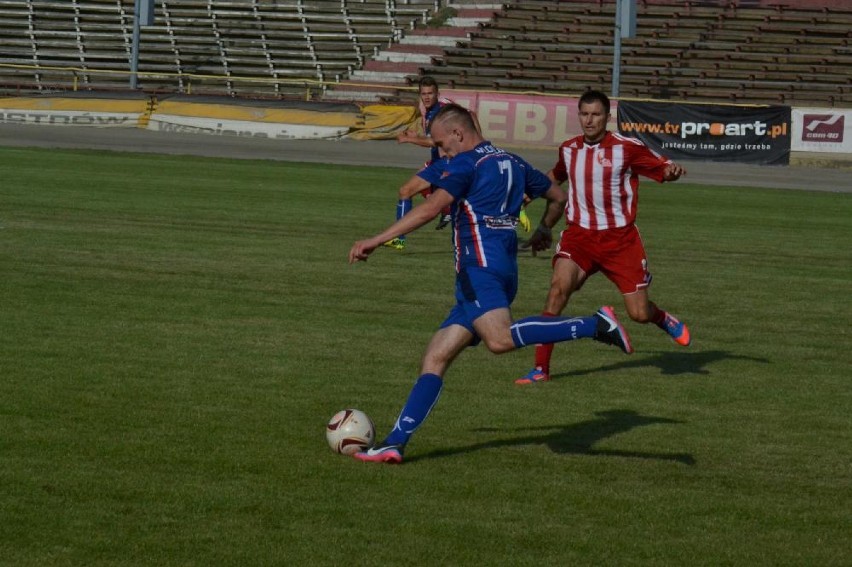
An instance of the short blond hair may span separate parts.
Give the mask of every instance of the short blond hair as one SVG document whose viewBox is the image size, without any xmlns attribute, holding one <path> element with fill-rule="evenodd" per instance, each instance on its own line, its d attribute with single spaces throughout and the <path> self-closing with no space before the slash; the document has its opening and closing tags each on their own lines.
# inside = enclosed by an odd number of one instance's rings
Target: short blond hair
<svg viewBox="0 0 852 567">
<path fill-rule="evenodd" d="M 432 120 L 432 124 L 439 122 L 448 122 L 452 124 L 456 124 L 469 131 L 477 131 L 476 125 L 470 112 L 466 108 L 454 103 L 443 105 Z"/>
</svg>

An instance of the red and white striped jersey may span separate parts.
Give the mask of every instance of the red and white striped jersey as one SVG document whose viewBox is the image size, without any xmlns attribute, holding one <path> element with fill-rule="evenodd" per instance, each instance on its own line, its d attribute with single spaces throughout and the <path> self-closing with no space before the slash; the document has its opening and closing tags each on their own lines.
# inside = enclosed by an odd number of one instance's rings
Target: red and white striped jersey
<svg viewBox="0 0 852 567">
<path fill-rule="evenodd" d="M 638 202 L 639 174 L 662 183 L 665 169 L 671 161 L 654 152 L 637 139 L 630 138 L 608 131 L 599 143 L 592 145 L 585 143 L 582 135 L 566 141 L 559 147 L 559 158 L 552 171 L 558 182 L 569 181 L 568 200 L 565 210 L 566 222 L 592 230 L 602 230 L 626 226 L 634 223 Z"/>
</svg>

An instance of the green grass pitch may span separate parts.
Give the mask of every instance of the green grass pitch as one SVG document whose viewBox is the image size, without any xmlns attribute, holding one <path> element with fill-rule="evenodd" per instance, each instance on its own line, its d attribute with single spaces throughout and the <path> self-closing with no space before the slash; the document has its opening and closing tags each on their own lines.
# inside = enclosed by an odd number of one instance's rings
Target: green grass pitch
<svg viewBox="0 0 852 567">
<path fill-rule="evenodd" d="M 532 349 L 497 357 L 478 347 L 463 353 L 448 374 L 442 398 L 407 450 L 408 461 L 399 467 L 365 465 L 331 453 L 324 440 L 324 422 L 339 409 L 356 406 L 370 414 L 384 435 L 416 379 L 421 351 L 453 300 L 449 234 L 428 226 L 411 235 L 404 253 L 382 248 L 366 263 L 349 267 L 345 260 L 352 241 L 378 231 L 393 219 L 396 189 L 411 170 L 72 151 L 5 149 L 0 154 L 0 565 L 849 565 L 852 544 L 852 360 L 849 328 L 852 324 L 852 194 L 711 187 L 694 179 L 669 185 L 643 184 L 639 220 L 654 275 L 651 297 L 690 324 L 694 341 L 687 350 L 674 344 L 655 328 L 628 323 L 637 352 L 629 357 L 590 340 L 556 346 L 554 381 L 529 388 L 512 383 L 532 365 Z M 521 255 L 516 317 L 540 312 L 549 282 L 549 258 Z M 605 303 L 624 309 L 613 285 L 598 275 L 572 300 L 568 312 L 586 315 Z"/>
</svg>

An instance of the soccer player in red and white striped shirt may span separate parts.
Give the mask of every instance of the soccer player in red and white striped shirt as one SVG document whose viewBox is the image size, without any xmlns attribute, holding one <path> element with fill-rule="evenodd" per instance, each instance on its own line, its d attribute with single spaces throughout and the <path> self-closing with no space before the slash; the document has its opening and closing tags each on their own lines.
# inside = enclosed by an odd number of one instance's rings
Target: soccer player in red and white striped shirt
<svg viewBox="0 0 852 567">
<path fill-rule="evenodd" d="M 642 324 L 652 322 L 669 334 L 674 341 L 686 347 L 691 341 L 688 327 L 649 300 L 647 289 L 651 281 L 645 250 L 635 222 L 638 200 L 639 174 L 659 182 L 675 181 L 686 173 L 681 166 L 655 153 L 638 140 L 607 131 L 606 126 L 610 116 L 610 101 L 606 95 L 598 91 L 588 91 L 580 98 L 578 115 L 583 134 L 564 142 L 559 149 L 558 162 L 547 175 L 558 184 L 569 183 L 568 198 L 564 213 L 567 226 L 562 233 L 553 258 L 553 276 L 543 315 L 556 317 L 562 313 L 572 293 L 580 289 L 588 277 L 600 271 L 616 285 L 623 295 L 625 306 L 631 319 Z M 549 380 L 553 344 L 537 345 L 534 368 L 515 383 L 526 384 Z M 526 245 L 535 252 L 549 248 L 552 241 L 551 230 L 558 220 L 558 215 L 545 214 L 539 227 Z"/>
</svg>

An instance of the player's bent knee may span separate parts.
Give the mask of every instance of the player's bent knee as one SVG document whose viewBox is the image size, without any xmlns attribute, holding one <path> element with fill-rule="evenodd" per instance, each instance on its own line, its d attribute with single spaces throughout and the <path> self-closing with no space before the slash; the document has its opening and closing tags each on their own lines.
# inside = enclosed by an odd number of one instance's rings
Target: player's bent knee
<svg viewBox="0 0 852 567">
<path fill-rule="evenodd" d="M 488 349 L 495 354 L 502 354 L 513 350 L 516 348 L 510 336 L 506 338 L 495 338 L 483 339 L 483 342 Z"/>
</svg>

